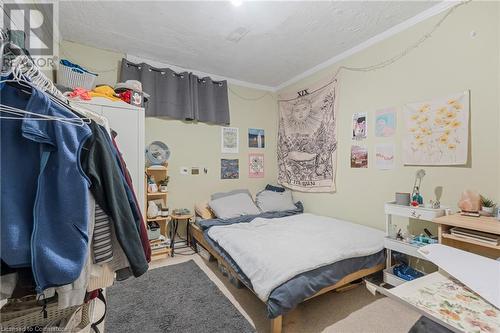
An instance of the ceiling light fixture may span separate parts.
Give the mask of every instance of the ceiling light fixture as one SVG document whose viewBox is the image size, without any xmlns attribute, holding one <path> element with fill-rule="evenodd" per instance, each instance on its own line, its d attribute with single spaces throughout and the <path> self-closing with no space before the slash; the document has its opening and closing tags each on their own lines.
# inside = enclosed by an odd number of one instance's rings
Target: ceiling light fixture
<svg viewBox="0 0 500 333">
<path fill-rule="evenodd" d="M 243 1 L 241 0 L 231 0 L 232 5 L 236 7 L 238 7 L 242 5 Z"/>
</svg>

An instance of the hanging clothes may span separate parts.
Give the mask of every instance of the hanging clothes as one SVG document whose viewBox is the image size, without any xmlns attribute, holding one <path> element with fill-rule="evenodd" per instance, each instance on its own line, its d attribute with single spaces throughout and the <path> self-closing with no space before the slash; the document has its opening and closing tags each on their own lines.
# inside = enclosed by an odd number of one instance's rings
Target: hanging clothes
<svg viewBox="0 0 500 333">
<path fill-rule="evenodd" d="M 131 208 L 125 187 L 124 186 L 120 169 L 116 161 L 115 156 L 108 143 L 108 134 L 98 125 L 93 121 L 89 125 L 92 131 L 90 138 L 86 141 L 82 150 L 81 159 L 84 172 L 91 179 L 91 184 L 90 189 L 96 201 L 113 222 L 115 232 L 122 248 L 126 255 L 133 273 L 136 277 L 145 273 L 148 268 L 148 263 L 143 249 L 134 214 Z"/>
<path fill-rule="evenodd" d="M 31 265 L 38 293 L 51 286 L 68 284 L 77 279 L 85 263 L 89 242 L 88 231 L 88 180 L 82 171 L 79 159 L 80 152 L 83 142 L 92 134 L 88 126 L 78 126 L 58 121 L 38 121 L 27 116 L 22 120 L 1 119 L 2 136 L 1 145 L 1 171 L 2 187 L 1 192 L 1 258 L 11 267 L 25 267 Z M 29 99 L 17 88 L 4 84 L 1 88 L 1 103 L 6 105 L 43 115 L 70 118 L 75 117 L 70 111 L 51 101 L 49 96 L 33 87 Z"/>
<path fill-rule="evenodd" d="M 151 260 L 151 248 L 144 221 L 142 213 L 140 211 L 138 200 L 133 187 L 132 179 L 128 170 L 126 164 L 115 140 L 117 133 L 113 131 L 113 135 L 111 138 L 113 147 L 115 148 L 117 155 L 119 164 L 125 177 L 127 185 L 129 186 L 132 195 L 136 210 L 138 214 L 139 231 L 142 245 L 145 252 L 146 258 L 149 263 Z"/>
<path fill-rule="evenodd" d="M 95 226 L 94 230 L 92 247 L 93 253 L 93 259 L 94 263 L 103 263 L 111 261 L 113 258 L 113 249 L 111 239 L 111 223 L 112 223 L 107 215 L 98 204 L 96 204 L 95 211 Z"/>
</svg>

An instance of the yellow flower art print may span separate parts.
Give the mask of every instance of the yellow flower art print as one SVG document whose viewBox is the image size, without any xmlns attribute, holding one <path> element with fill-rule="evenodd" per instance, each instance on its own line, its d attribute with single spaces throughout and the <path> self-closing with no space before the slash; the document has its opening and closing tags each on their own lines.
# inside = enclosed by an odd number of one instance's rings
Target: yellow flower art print
<svg viewBox="0 0 500 333">
<path fill-rule="evenodd" d="M 403 155 L 403 162 L 407 165 L 462 165 L 467 163 L 468 155 L 469 101 L 469 91 L 458 93 L 430 101 L 407 104 L 404 109 L 405 133 Z"/>
</svg>

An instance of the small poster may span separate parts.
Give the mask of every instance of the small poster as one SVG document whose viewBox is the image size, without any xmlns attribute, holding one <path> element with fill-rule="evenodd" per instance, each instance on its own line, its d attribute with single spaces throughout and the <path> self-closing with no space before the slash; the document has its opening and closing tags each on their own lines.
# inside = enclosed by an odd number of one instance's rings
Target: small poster
<svg viewBox="0 0 500 333">
<path fill-rule="evenodd" d="M 239 160 L 237 159 L 221 159 L 221 179 L 238 179 L 239 177 Z"/>
<path fill-rule="evenodd" d="M 221 152 L 224 153 L 232 153 L 237 154 L 239 151 L 239 137 L 238 128 L 226 127 L 222 127 L 221 130 Z"/>
<path fill-rule="evenodd" d="M 264 154 L 249 154 L 249 178 L 263 178 L 264 176 Z"/>
<path fill-rule="evenodd" d="M 387 108 L 385 109 L 377 110 L 375 114 L 375 135 L 378 137 L 390 137 L 394 135 L 396 131 L 396 108 Z"/>
<path fill-rule="evenodd" d="M 353 115 L 352 132 L 352 139 L 361 140 L 366 138 L 367 136 L 367 113 L 354 113 Z"/>
<path fill-rule="evenodd" d="M 367 168 L 368 166 L 368 151 L 366 147 L 365 147 L 354 145 L 352 146 L 351 147 L 351 168 Z"/>
<path fill-rule="evenodd" d="M 265 134 L 264 129 L 259 129 L 249 128 L 248 131 L 248 144 L 249 148 L 265 148 Z"/>
<path fill-rule="evenodd" d="M 376 144 L 375 149 L 376 160 L 375 162 L 377 169 L 383 170 L 387 170 L 394 169 L 395 165 L 394 151 L 395 149 L 394 144 Z"/>
</svg>

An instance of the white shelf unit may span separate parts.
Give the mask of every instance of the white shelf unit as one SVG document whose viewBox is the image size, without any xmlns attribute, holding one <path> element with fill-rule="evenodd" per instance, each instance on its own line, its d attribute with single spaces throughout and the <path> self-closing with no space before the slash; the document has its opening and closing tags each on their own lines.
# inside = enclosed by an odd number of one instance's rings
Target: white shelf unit
<svg viewBox="0 0 500 333">
<path fill-rule="evenodd" d="M 386 250 L 386 268 L 384 271 L 384 282 L 393 285 L 397 285 L 406 282 L 393 274 L 392 259 L 392 251 L 396 251 L 407 255 L 421 259 L 425 258 L 417 251 L 420 246 L 416 244 L 412 244 L 389 237 L 392 223 L 392 216 L 397 216 L 427 221 L 432 221 L 434 219 L 445 215 L 445 211 L 446 207 L 435 209 L 422 207 L 418 207 L 398 205 L 394 202 L 390 202 L 385 204 L 384 208 L 386 216 L 386 237 L 384 241 Z"/>
</svg>

